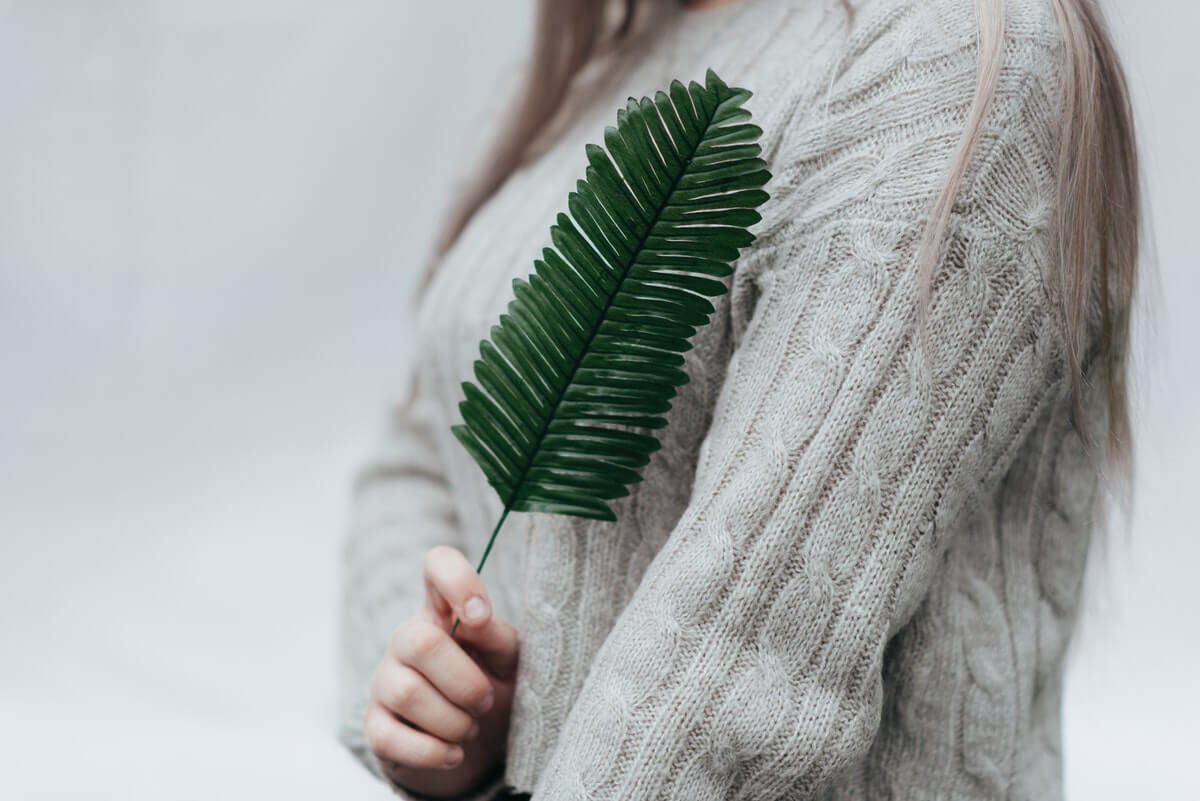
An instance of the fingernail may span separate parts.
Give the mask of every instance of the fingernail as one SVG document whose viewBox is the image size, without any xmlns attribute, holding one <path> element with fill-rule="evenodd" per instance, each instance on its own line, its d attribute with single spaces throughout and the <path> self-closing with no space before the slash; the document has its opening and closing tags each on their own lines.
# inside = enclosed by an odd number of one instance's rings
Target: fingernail
<svg viewBox="0 0 1200 801">
<path fill-rule="evenodd" d="M 485 698 L 475 707 L 475 715 L 481 715 L 487 712 L 491 707 L 494 701 L 494 689 L 490 687 Z"/>
<path fill-rule="evenodd" d="M 479 596 L 472 596 L 466 603 L 464 609 L 467 620 L 479 621 L 487 616 L 489 608 L 487 601 Z"/>
<path fill-rule="evenodd" d="M 462 759 L 463 753 L 462 749 L 455 745 L 448 750 L 444 764 L 447 768 L 455 765 Z"/>
<path fill-rule="evenodd" d="M 473 722 L 469 730 L 466 735 L 466 739 L 471 740 L 475 739 L 478 735 L 480 730 L 480 726 L 477 722 Z"/>
</svg>

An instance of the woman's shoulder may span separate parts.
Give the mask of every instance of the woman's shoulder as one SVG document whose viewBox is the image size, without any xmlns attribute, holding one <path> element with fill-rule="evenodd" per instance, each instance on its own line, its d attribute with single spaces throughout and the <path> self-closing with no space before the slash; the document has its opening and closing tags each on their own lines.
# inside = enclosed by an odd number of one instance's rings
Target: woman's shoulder
<svg viewBox="0 0 1200 801">
<path fill-rule="evenodd" d="M 1056 47 L 1062 39 L 1054 6 L 1055 0 L 901 0 L 831 0 L 854 18 L 853 28 L 865 30 L 868 37 L 877 37 L 890 29 L 913 38 L 913 43 L 934 47 L 941 45 L 950 48 L 969 46 L 979 41 L 980 22 L 985 22 L 985 16 L 999 10 L 1005 22 L 1005 35 L 1010 43 L 1021 42 L 1036 43 Z M 797 0 L 780 0 L 793 5 Z"/>
<path fill-rule="evenodd" d="M 974 92 L 982 48 L 990 41 L 989 22 L 1002 24 L 1003 57 L 1000 66 L 1000 88 L 1032 75 L 1049 84 L 1060 80 L 1063 70 L 1063 38 L 1052 0 L 886 0 L 744 0 L 762 9 L 781 9 L 786 11 L 757 54 L 738 53 L 728 59 L 748 64 L 754 79 L 783 101 L 849 99 L 882 101 L 891 98 L 887 88 L 899 88 L 914 103 L 928 99 L 921 94 L 938 96 L 956 93 L 968 101 Z M 762 24 L 765 18 L 747 14 L 746 24 Z"/>
<path fill-rule="evenodd" d="M 974 97 L 980 65 L 989 56 L 991 46 L 998 38 L 1001 48 L 996 85 L 996 97 L 1001 99 L 1027 91 L 1030 81 L 1054 88 L 1063 74 L 1063 39 L 1051 0 L 867 0 L 850 6 L 855 9 L 853 25 L 838 56 L 840 74 L 834 76 L 834 81 L 858 78 L 868 80 L 905 75 L 912 101 L 917 104 L 931 97 L 949 97 L 968 103 Z M 999 26 L 999 37 L 991 33 Z"/>
<path fill-rule="evenodd" d="M 787 28 L 769 44 L 774 53 L 759 61 L 774 64 L 753 76 L 756 96 L 750 103 L 765 132 L 764 150 L 771 155 L 775 204 L 764 212 L 764 234 L 776 226 L 832 219 L 850 211 L 844 202 L 858 197 L 865 203 L 885 202 L 884 187 L 893 187 L 900 206 L 924 203 L 939 189 L 946 165 L 971 114 L 977 94 L 981 60 L 987 55 L 987 35 L 981 36 L 976 4 L 967 0 L 863 0 L 851 3 L 848 13 L 839 0 L 827 0 L 826 16 L 817 26 Z M 1035 151 L 1024 154 L 1033 163 L 1049 163 L 1061 108 L 1062 40 L 1050 0 L 1006 0 L 1000 58 L 992 99 L 970 174 L 978 171 L 1000 143 L 1022 140 Z M 802 5 L 780 0 L 800 12 Z"/>
</svg>

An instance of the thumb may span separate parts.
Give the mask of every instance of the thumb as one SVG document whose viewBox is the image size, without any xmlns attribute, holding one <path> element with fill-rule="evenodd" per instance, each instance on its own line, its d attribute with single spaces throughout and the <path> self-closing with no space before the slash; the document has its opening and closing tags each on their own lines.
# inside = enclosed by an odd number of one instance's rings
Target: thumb
<svg viewBox="0 0 1200 801">
<path fill-rule="evenodd" d="M 459 642 L 475 657 L 477 662 L 497 678 L 508 679 L 515 677 L 519 653 L 519 634 L 517 629 L 493 613 L 486 624 L 478 628 L 468 627 L 461 627 L 456 631 L 455 640 Z"/>
</svg>

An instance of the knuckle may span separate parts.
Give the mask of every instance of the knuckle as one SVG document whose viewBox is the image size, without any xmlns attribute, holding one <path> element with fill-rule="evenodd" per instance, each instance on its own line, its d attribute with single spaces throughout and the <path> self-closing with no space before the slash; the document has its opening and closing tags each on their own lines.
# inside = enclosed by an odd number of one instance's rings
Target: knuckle
<svg viewBox="0 0 1200 801">
<path fill-rule="evenodd" d="M 372 710 L 366 715 L 363 726 L 364 735 L 369 749 L 378 755 L 385 756 L 390 755 L 390 743 L 388 727 L 386 718 L 376 710 Z"/>
<path fill-rule="evenodd" d="M 406 635 L 410 653 L 417 659 L 424 659 L 435 653 L 442 643 L 446 635 L 441 629 L 431 624 L 424 624 L 411 627 Z"/>
<path fill-rule="evenodd" d="M 408 638 L 409 629 L 411 628 L 411 621 L 406 621 L 393 629 L 388 639 L 387 646 L 387 651 L 394 655 L 402 653 L 404 644 Z"/>
<path fill-rule="evenodd" d="M 447 559 L 458 553 L 456 549 L 451 546 L 440 544 L 429 549 L 426 553 L 424 561 L 424 566 L 428 570 L 440 562 Z"/>
<path fill-rule="evenodd" d="M 399 671 L 392 681 L 388 693 L 390 699 L 397 709 L 411 705 L 419 693 L 420 687 L 420 681 L 413 671 L 409 670 Z"/>
</svg>

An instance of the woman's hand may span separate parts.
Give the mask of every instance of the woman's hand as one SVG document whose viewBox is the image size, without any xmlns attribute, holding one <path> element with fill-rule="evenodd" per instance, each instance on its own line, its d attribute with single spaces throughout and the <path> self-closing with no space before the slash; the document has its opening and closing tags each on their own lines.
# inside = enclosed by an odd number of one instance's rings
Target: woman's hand
<svg viewBox="0 0 1200 801">
<path fill-rule="evenodd" d="M 386 653 L 374 671 L 363 723 L 367 743 L 395 784 L 422 794 L 450 798 L 470 791 L 504 759 L 518 655 L 519 635 L 513 626 L 493 615 L 482 579 L 460 550 L 445 545 L 428 550 L 424 563 L 425 605 L 416 615 L 399 625 L 390 637 Z M 456 617 L 462 618 L 452 640 L 448 633 Z"/>
</svg>

